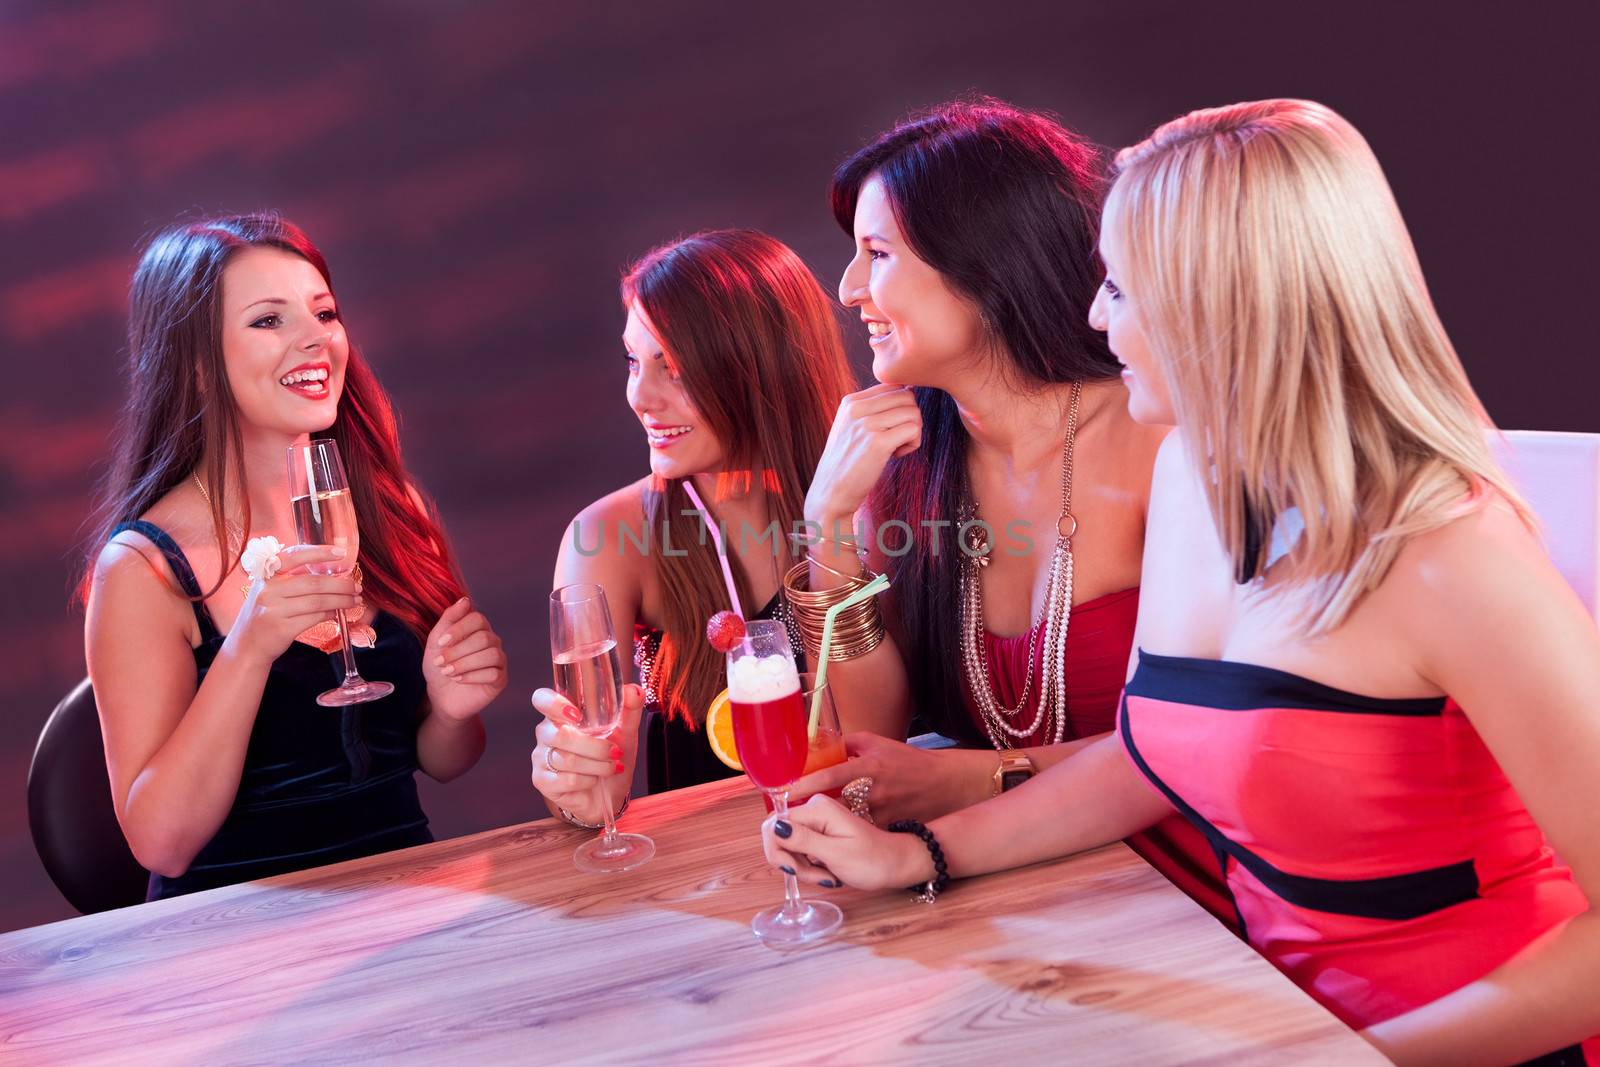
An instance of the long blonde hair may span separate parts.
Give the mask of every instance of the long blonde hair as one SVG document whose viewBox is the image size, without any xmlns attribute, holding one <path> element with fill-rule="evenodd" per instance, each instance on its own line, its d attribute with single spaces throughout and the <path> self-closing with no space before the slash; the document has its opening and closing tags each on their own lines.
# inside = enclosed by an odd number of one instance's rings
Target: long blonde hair
<svg viewBox="0 0 1600 1067">
<path fill-rule="evenodd" d="M 1107 213 L 1124 250 L 1118 283 L 1131 291 L 1153 353 L 1166 374 L 1182 433 L 1202 473 L 1216 530 L 1241 582 L 1261 576 L 1269 562 L 1265 549 L 1278 518 L 1295 507 L 1305 528 L 1285 560 L 1283 588 L 1307 592 L 1300 622 L 1308 635 L 1331 631 L 1383 579 L 1407 539 L 1470 512 L 1490 490 L 1506 498 L 1532 526 L 1532 515 L 1491 456 L 1486 433 L 1493 427 L 1438 319 L 1393 195 L 1368 144 L 1346 120 L 1322 104 L 1297 100 L 1268 100 L 1190 112 L 1118 154 Z"/>
</svg>

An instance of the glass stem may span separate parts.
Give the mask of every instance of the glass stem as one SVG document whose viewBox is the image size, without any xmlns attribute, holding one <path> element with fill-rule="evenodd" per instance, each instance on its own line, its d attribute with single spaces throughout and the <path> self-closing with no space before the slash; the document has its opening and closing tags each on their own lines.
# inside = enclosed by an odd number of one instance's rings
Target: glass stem
<svg viewBox="0 0 1600 1067">
<path fill-rule="evenodd" d="M 602 842 L 606 845 L 613 844 L 617 835 L 615 819 L 608 793 L 602 781 L 596 784 L 595 789 L 602 812 L 604 827 L 602 834 Z"/>
<path fill-rule="evenodd" d="M 785 873 L 785 901 L 781 912 L 786 920 L 799 921 L 804 906 L 798 888 L 798 881 L 796 875 Z M 788 815 L 788 789 L 784 788 L 770 793 L 775 817 L 779 819 L 786 819 Z"/>
<path fill-rule="evenodd" d="M 353 688 L 362 684 L 362 680 L 357 669 L 344 612 L 336 609 L 335 614 L 340 635 L 344 668 L 343 688 Z"/>
</svg>

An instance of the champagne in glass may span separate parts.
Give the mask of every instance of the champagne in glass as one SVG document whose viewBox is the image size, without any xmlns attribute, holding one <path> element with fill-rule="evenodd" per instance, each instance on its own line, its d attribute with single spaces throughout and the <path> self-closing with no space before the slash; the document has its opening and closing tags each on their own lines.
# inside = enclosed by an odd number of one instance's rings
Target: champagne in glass
<svg viewBox="0 0 1600 1067">
<path fill-rule="evenodd" d="M 355 567 L 359 546 L 359 531 L 352 496 L 336 442 L 330 439 L 316 439 L 289 447 L 287 458 L 292 508 L 300 544 L 337 545 L 346 549 L 345 558 L 307 567 L 313 573 L 328 575 L 348 574 Z M 344 611 L 333 612 L 340 632 L 344 673 L 342 684 L 317 696 L 317 704 L 327 707 L 340 707 L 378 700 L 394 692 L 391 682 L 364 680 L 357 670 Z"/>
<path fill-rule="evenodd" d="M 606 639 L 554 654 L 555 688 L 570 699 L 584 717 L 584 721 L 574 725 L 589 736 L 603 737 L 610 733 L 620 718 L 621 667 L 615 639 Z"/>
<path fill-rule="evenodd" d="M 292 505 L 297 534 L 302 543 L 331 545 L 346 548 L 345 559 L 308 565 L 307 569 L 311 574 L 334 575 L 350 572 L 359 550 L 359 533 L 353 499 L 349 488 L 292 497 Z"/>
<path fill-rule="evenodd" d="M 729 699 L 736 751 L 750 779 L 770 798 L 774 813 L 781 819 L 788 815 L 788 787 L 803 774 L 809 755 L 809 710 L 815 687 L 814 677 L 798 673 L 786 629 L 780 621 L 757 620 L 746 623 L 746 638 L 728 654 Z M 842 923 L 842 911 L 830 902 L 801 900 L 795 875 L 785 874 L 785 903 L 756 914 L 751 929 L 765 943 L 782 946 L 810 942 L 832 934 Z M 831 711 L 831 697 L 825 688 L 822 692 L 824 707 Z"/>
<path fill-rule="evenodd" d="M 550 635 L 556 687 L 584 716 L 576 728 L 593 737 L 607 737 L 616 729 L 622 713 L 621 666 L 613 624 L 604 591 L 598 584 L 586 583 L 560 587 L 550 597 Z M 636 868 L 652 858 L 655 848 L 653 841 L 644 835 L 617 832 L 609 795 L 603 782 L 597 782 L 596 793 L 604 821 L 603 833 L 577 848 L 573 864 L 586 873 L 615 873 Z"/>
</svg>

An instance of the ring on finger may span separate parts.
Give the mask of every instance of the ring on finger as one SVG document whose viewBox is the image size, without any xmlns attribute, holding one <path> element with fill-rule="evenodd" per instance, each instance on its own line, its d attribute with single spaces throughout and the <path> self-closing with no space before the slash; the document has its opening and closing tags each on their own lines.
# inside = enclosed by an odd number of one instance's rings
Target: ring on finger
<svg viewBox="0 0 1600 1067">
<path fill-rule="evenodd" d="M 546 748 L 546 753 L 544 759 L 547 769 L 553 774 L 561 773 L 553 766 L 553 757 L 555 750 L 552 748 Z"/>
<path fill-rule="evenodd" d="M 843 787 L 841 794 L 846 805 L 853 814 L 863 819 L 870 824 L 875 825 L 869 806 L 869 793 L 874 780 L 869 776 L 863 776 L 852 780 Z"/>
</svg>

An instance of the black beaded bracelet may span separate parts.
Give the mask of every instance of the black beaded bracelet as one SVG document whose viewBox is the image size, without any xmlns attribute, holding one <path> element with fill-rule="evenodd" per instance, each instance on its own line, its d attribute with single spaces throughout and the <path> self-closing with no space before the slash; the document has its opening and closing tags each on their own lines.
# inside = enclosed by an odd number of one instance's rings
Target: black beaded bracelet
<svg viewBox="0 0 1600 1067">
<path fill-rule="evenodd" d="M 886 828 L 891 832 L 913 834 L 920 838 L 928 849 L 933 860 L 935 871 L 934 877 L 923 884 L 908 887 L 911 892 L 917 894 L 913 899 L 923 903 L 933 903 L 950 882 L 947 864 L 941 848 L 933 833 L 919 820 L 895 820 Z"/>
</svg>

